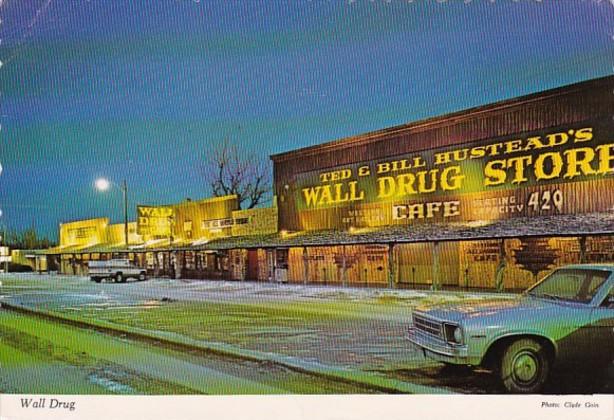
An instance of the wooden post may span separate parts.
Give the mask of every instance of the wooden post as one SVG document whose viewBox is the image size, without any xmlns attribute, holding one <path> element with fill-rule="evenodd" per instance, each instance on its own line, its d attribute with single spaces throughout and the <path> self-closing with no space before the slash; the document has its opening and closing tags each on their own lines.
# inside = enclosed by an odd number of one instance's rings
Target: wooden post
<svg viewBox="0 0 614 420">
<path fill-rule="evenodd" d="M 390 243 L 388 246 L 388 288 L 392 288 L 396 286 L 397 269 L 397 262 L 395 256 L 395 244 Z"/>
<path fill-rule="evenodd" d="M 273 251 L 272 249 L 268 249 L 266 250 L 267 272 L 267 281 L 272 282 L 274 281 L 274 266 L 273 255 Z"/>
<path fill-rule="evenodd" d="M 303 258 L 304 270 L 303 277 L 304 275 L 303 283 L 305 286 L 308 282 L 309 278 L 309 261 L 308 256 L 307 247 L 303 247 Z"/>
<path fill-rule="evenodd" d="M 469 277 L 469 267 L 467 266 L 464 271 L 464 288 L 465 290 L 469 290 L 469 282 L 470 284 Z"/>
<path fill-rule="evenodd" d="M 160 275 L 159 262 L 159 256 L 158 252 L 153 252 L 154 264 L 154 277 L 158 277 Z"/>
<path fill-rule="evenodd" d="M 346 249 L 346 247 L 344 244 L 342 247 L 342 259 L 341 276 L 342 286 L 345 287 L 347 286 L 346 269 L 347 271 Z"/>
<path fill-rule="evenodd" d="M 580 236 L 579 239 L 579 253 L 580 251 L 579 259 L 579 263 L 585 263 L 586 261 L 586 241 L 587 237 L 585 236 Z"/>
<path fill-rule="evenodd" d="M 176 255 L 175 266 L 175 278 L 178 279 L 182 278 L 183 271 L 185 266 L 185 251 L 177 251 Z"/>
<path fill-rule="evenodd" d="M 505 253 L 505 239 L 501 239 L 500 243 L 499 256 L 499 260 L 495 275 L 495 286 L 498 291 L 504 291 L 504 277 L 503 277 L 506 265 Z"/>
<path fill-rule="evenodd" d="M 440 285 L 439 276 L 440 267 L 439 248 L 439 241 L 435 241 L 433 244 L 433 252 L 432 279 L 432 283 L 431 290 L 439 290 Z"/>
</svg>

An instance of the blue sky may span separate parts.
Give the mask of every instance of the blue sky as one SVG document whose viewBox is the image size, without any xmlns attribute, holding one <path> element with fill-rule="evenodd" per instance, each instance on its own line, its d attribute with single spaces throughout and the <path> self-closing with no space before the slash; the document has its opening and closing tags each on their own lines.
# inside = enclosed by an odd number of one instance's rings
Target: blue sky
<svg viewBox="0 0 614 420">
<path fill-rule="evenodd" d="M 263 156 L 514 97 L 612 73 L 614 64 L 614 6 L 605 0 L 500 0 L 446 1 L 354 0 L 236 1 L 154 0 L 114 1 L 4 0 L 0 6 L 0 108 L 0 161 L 4 169 L 0 179 L 0 226 L 22 229 L 33 225 L 45 234 L 56 238 L 58 222 L 106 215 L 118 223 L 122 219 L 121 196 L 117 190 L 101 194 L 92 188 L 93 179 L 103 175 L 117 182 L 127 178 L 130 189 L 130 210 L 133 218 L 137 203 L 165 203 L 210 195 L 200 167 L 208 152 L 225 137 Z"/>
</svg>

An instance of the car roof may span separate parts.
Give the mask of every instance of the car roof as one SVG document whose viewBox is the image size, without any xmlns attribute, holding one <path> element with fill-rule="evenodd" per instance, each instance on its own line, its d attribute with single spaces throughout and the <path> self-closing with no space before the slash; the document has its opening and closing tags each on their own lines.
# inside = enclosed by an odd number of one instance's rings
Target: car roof
<svg viewBox="0 0 614 420">
<path fill-rule="evenodd" d="M 561 269 L 594 269 L 601 270 L 614 271 L 614 263 L 595 263 L 591 264 L 577 264 L 567 265 L 560 267 L 557 268 Z"/>
</svg>

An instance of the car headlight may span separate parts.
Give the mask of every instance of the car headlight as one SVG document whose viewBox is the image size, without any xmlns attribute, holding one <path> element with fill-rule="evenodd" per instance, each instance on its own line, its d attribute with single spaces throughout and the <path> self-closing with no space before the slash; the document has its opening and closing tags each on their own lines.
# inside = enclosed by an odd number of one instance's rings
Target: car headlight
<svg viewBox="0 0 614 420">
<path fill-rule="evenodd" d="M 453 344 L 462 344 L 464 338 L 462 329 L 460 326 L 451 324 L 444 324 L 446 341 Z"/>
<path fill-rule="evenodd" d="M 463 333 L 461 328 L 460 327 L 456 327 L 454 330 L 453 337 L 456 342 L 460 344 L 461 343 L 463 342 Z"/>
</svg>

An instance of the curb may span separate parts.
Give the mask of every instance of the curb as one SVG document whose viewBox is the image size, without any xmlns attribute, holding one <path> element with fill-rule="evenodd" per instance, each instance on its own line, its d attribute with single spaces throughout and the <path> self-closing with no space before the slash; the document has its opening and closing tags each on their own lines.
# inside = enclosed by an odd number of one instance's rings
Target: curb
<svg viewBox="0 0 614 420">
<path fill-rule="evenodd" d="M 305 361 L 294 357 L 240 348 L 232 345 L 222 343 L 204 342 L 174 333 L 156 332 L 133 327 L 120 326 L 102 321 L 86 321 L 66 315 L 48 311 L 36 309 L 13 303 L 0 302 L 0 309 L 2 308 L 73 326 L 90 329 L 115 336 L 127 337 L 143 342 L 158 344 L 163 343 L 171 348 L 182 350 L 199 351 L 220 356 L 256 362 L 263 362 L 276 364 L 297 372 L 388 393 L 395 394 L 454 394 L 454 392 L 440 388 L 414 384 L 384 377 L 380 375 L 364 372 L 358 372 L 343 368 Z"/>
</svg>

